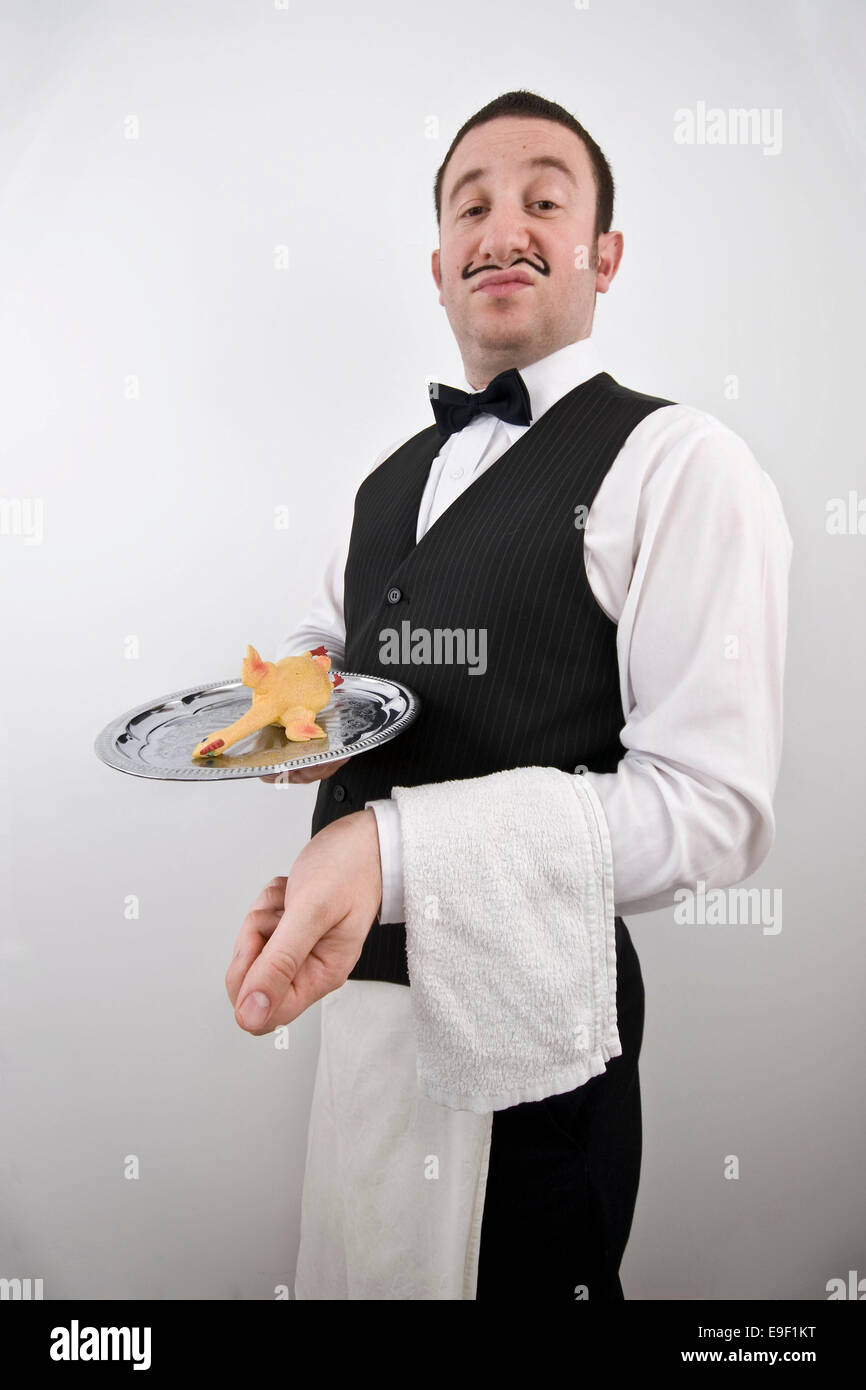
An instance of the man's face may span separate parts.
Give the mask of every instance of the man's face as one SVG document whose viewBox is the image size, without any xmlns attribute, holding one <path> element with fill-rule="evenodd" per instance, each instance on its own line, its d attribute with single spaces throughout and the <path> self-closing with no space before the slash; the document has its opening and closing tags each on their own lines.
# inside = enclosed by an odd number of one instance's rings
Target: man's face
<svg viewBox="0 0 866 1390">
<path fill-rule="evenodd" d="M 567 128 L 544 118 L 498 117 L 470 130 L 458 144 L 446 168 L 443 183 L 439 249 L 432 253 L 432 272 L 464 362 L 467 378 L 473 386 L 483 386 L 497 371 L 526 365 L 567 344 L 589 335 L 597 292 L 606 292 L 623 254 L 621 233 L 602 234 L 594 247 L 596 192 L 590 157 L 581 139 Z M 490 283 L 512 268 L 529 283 Z M 558 165 L 532 163 L 541 159 L 558 161 Z"/>
</svg>

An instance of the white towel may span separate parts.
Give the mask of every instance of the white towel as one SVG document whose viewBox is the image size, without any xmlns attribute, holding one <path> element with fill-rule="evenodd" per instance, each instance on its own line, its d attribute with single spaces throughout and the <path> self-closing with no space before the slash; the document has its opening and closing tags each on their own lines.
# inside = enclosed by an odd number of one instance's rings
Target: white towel
<svg viewBox="0 0 866 1390">
<path fill-rule="evenodd" d="M 534 765 L 462 780 L 391 789 L 400 811 L 408 962 L 415 1029 L 418 1085 L 433 1102 L 483 1114 L 570 1090 L 605 1070 L 607 1061 L 622 1054 L 616 1019 L 616 971 L 612 858 L 605 815 L 599 797 L 582 775 Z"/>
</svg>

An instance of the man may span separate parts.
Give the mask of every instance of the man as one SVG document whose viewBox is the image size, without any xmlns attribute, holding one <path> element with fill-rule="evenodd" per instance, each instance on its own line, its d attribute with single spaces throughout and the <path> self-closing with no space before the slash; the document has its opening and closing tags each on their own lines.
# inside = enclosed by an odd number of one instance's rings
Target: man
<svg viewBox="0 0 866 1390">
<path fill-rule="evenodd" d="M 435 422 L 379 457 L 358 491 L 350 544 L 337 549 L 309 618 L 283 644 L 294 653 L 324 643 L 336 665 L 398 679 L 419 692 L 422 713 L 405 734 L 360 757 L 294 775 L 292 780 L 321 780 L 310 840 L 286 877 L 273 880 L 249 909 L 225 983 L 241 1028 L 264 1035 L 322 998 L 322 1043 L 309 1134 L 297 1298 L 623 1298 L 619 1269 L 635 1206 L 642 1144 L 638 1067 L 645 1003 L 638 961 L 622 916 L 668 905 L 680 885 L 737 883 L 761 864 L 774 838 L 772 796 L 778 771 L 790 537 L 776 491 L 741 439 L 707 413 L 626 389 L 604 372 L 591 338 L 596 293 L 607 293 L 622 258 L 623 236 L 611 228 L 614 188 L 608 162 L 592 138 L 563 108 L 529 92 L 510 92 L 487 105 L 460 128 L 436 177 L 435 197 L 441 244 L 432 256 L 433 276 L 460 349 L 470 401 L 446 386 L 431 389 Z M 534 765 L 584 777 L 602 806 L 612 854 L 616 915 L 616 1009 L 623 1052 L 583 1085 L 482 1115 L 433 1103 L 416 1085 L 399 810 L 391 790 L 476 778 Z M 475 678 L 454 665 L 385 663 L 382 634 L 408 617 L 417 629 L 485 630 L 488 668 Z M 436 932 L 436 919 L 408 926 Z"/>
</svg>

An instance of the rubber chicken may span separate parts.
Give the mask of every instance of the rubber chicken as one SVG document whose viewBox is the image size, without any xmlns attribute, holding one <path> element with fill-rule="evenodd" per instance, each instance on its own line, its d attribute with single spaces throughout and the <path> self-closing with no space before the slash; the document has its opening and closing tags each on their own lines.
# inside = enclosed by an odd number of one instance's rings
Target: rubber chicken
<svg viewBox="0 0 866 1390">
<path fill-rule="evenodd" d="M 255 648 L 249 645 L 242 665 L 241 680 L 253 690 L 251 708 L 231 725 L 211 733 L 197 745 L 192 754 L 194 759 L 225 751 L 234 744 L 270 724 L 283 724 L 288 740 L 299 742 L 325 737 L 325 732 L 315 721 L 315 715 L 328 704 L 334 688 L 344 681 L 337 672 L 330 673 L 330 659 L 324 646 L 277 662 L 263 661 Z"/>
</svg>

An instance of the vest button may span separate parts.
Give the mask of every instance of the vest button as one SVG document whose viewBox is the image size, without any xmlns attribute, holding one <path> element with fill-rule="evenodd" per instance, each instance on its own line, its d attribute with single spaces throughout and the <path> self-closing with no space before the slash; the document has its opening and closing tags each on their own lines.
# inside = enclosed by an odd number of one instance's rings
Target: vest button
<svg viewBox="0 0 866 1390">
<path fill-rule="evenodd" d="M 346 796 L 346 788 L 341 784 L 336 784 L 333 788 L 333 799 L 338 802 L 342 802 Z"/>
<path fill-rule="evenodd" d="M 402 592 L 397 586 L 390 588 L 386 596 L 389 603 L 394 604 L 398 603 L 402 597 Z"/>
</svg>

